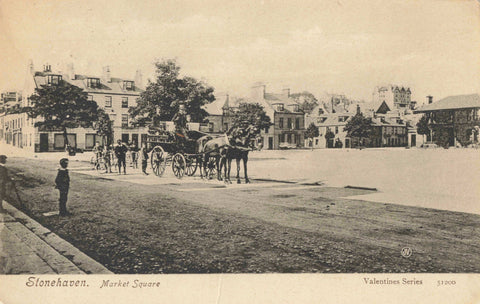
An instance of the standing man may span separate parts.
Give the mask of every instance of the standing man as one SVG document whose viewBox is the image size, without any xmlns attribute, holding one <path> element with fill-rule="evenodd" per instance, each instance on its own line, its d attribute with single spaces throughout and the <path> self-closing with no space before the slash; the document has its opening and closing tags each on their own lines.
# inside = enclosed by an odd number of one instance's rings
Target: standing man
<svg viewBox="0 0 480 304">
<path fill-rule="evenodd" d="M 126 174 L 126 154 L 128 150 L 128 149 L 125 145 L 121 140 L 118 140 L 117 143 L 118 144 L 115 148 L 115 154 L 117 158 L 118 162 L 118 170 L 120 175 L 121 173 L 121 169 L 123 166 L 124 174 Z"/>
<path fill-rule="evenodd" d="M 5 213 L 6 211 L 3 207 L 3 200 L 6 199 L 6 185 L 9 180 L 7 168 L 4 166 L 6 162 L 7 156 L 5 155 L 0 155 L 0 213 Z"/>
<path fill-rule="evenodd" d="M 59 215 L 61 216 L 72 215 L 67 210 L 66 206 L 68 195 L 70 179 L 67 167 L 68 167 L 68 159 L 63 157 L 60 161 L 60 165 L 61 167 L 58 171 L 57 176 L 55 180 L 55 184 L 56 184 L 55 188 L 59 190 L 60 195 L 59 200 Z"/>
<path fill-rule="evenodd" d="M 149 158 L 147 148 L 147 143 L 145 142 L 142 143 L 142 147 L 140 153 L 140 154 L 142 158 L 142 171 L 145 175 L 149 175 L 146 171 L 148 159 Z"/>
</svg>

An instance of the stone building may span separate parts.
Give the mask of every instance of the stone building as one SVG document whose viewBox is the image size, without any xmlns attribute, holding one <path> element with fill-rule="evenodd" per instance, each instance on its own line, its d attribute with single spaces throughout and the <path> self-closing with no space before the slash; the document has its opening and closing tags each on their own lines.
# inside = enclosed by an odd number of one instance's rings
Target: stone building
<svg viewBox="0 0 480 304">
<path fill-rule="evenodd" d="M 433 141 L 443 146 L 466 146 L 479 143 L 478 130 L 480 127 L 480 96 L 477 94 L 472 94 L 468 95 L 462 95 L 450 96 L 442 99 L 435 102 L 431 102 L 414 111 L 414 113 L 420 113 L 427 116 L 429 126 L 432 131 Z"/>
<path fill-rule="evenodd" d="M 147 128 L 136 128 L 131 125 L 128 113 L 129 107 L 134 106 L 142 90 L 141 72 L 137 72 L 135 80 L 115 78 L 111 76 L 109 67 L 104 67 L 102 76 L 79 75 L 74 73 L 73 64 L 68 65 L 65 73 L 51 71 L 50 65 L 45 65 L 42 71 L 35 71 L 33 63 L 30 63 L 23 93 L 22 106 L 29 106 L 29 97 L 34 93 L 36 88 L 47 85 L 56 85 L 61 81 L 65 81 L 84 90 L 88 94 L 88 98 L 95 101 L 100 108 L 104 109 L 113 122 L 113 140 L 133 141 L 139 144 L 146 138 Z M 5 141 L 16 146 L 36 152 L 60 151 L 64 149 L 64 138 L 61 130 L 53 131 L 41 130 L 33 125 L 42 117 L 33 119 L 22 113 L 5 115 L 3 124 Z M 69 144 L 77 149 L 88 150 L 92 149 L 96 141 L 102 142 L 103 139 L 98 137 L 95 130 L 91 128 L 67 128 L 67 135 Z"/>
</svg>

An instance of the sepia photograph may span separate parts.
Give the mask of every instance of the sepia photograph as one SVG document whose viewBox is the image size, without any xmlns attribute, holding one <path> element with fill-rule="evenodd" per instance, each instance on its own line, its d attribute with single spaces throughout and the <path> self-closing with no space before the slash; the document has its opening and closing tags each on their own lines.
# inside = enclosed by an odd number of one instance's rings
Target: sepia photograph
<svg viewBox="0 0 480 304">
<path fill-rule="evenodd" d="M 0 0 L 0 303 L 107 303 L 128 303 L 142 299 L 172 303 L 320 303 L 417 303 L 480 303 L 480 0 L 330 0 L 184 1 Z"/>
</svg>

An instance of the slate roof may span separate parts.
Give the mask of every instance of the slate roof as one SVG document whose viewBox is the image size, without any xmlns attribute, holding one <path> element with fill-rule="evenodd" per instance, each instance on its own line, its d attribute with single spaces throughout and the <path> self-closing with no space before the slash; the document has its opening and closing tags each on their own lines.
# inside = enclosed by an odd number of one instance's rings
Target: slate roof
<svg viewBox="0 0 480 304">
<path fill-rule="evenodd" d="M 472 94 L 468 95 L 460 95 L 450 96 L 430 104 L 425 105 L 418 109 L 413 111 L 415 113 L 422 113 L 430 111 L 448 110 L 452 109 L 473 108 L 480 108 L 480 96 L 477 94 Z"/>
<path fill-rule="evenodd" d="M 123 81 L 132 81 L 134 80 L 116 78 L 112 77 L 110 82 L 104 82 L 101 77 L 81 75 L 76 74 L 74 79 L 69 79 L 62 75 L 57 73 L 47 72 L 36 72 L 34 75 L 34 80 L 37 87 L 48 84 L 47 83 L 46 75 L 61 75 L 63 80 L 82 89 L 86 92 L 91 93 L 118 94 L 127 95 L 138 95 L 143 91 L 134 85 L 133 90 L 125 90 L 123 87 Z M 95 78 L 100 79 L 101 84 L 100 88 L 92 88 L 87 86 L 87 78 Z"/>
</svg>

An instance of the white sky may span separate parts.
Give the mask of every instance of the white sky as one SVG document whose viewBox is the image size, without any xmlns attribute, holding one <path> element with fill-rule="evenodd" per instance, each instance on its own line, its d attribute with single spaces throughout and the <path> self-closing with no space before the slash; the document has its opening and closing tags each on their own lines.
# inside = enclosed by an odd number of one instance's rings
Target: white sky
<svg viewBox="0 0 480 304">
<path fill-rule="evenodd" d="M 152 77 L 154 58 L 176 58 L 185 74 L 204 79 L 218 91 L 227 91 L 234 95 L 247 94 L 252 83 L 261 80 L 267 84 L 267 91 L 278 91 L 284 87 L 290 87 L 292 92 L 307 90 L 318 96 L 325 92 L 342 93 L 369 101 L 375 85 L 390 83 L 410 86 L 413 92 L 413 99 L 422 103 L 430 93 L 436 99 L 450 95 L 480 92 L 480 4 L 476 1 L 446 1 L 375 0 L 353 1 L 342 0 L 308 1 L 168 1 L 126 1 L 0 0 L 0 89 L 22 89 L 28 60 L 32 58 L 37 69 L 47 62 L 55 69 L 73 61 L 77 74 L 101 75 L 102 66 L 110 65 L 113 76 L 133 78 L 137 69 L 141 69 L 145 79 Z"/>
</svg>

